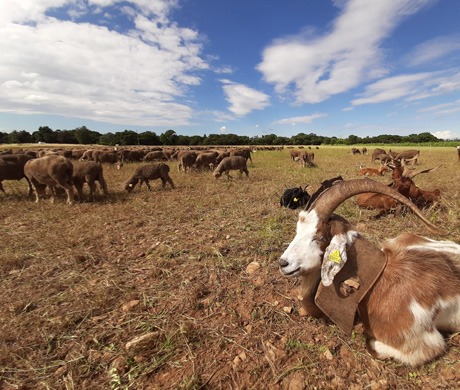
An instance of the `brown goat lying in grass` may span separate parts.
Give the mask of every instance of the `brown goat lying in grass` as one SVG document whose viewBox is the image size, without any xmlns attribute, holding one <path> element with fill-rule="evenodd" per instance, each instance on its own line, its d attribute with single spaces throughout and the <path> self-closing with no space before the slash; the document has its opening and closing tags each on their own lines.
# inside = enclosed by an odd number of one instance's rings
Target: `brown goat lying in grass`
<svg viewBox="0 0 460 390">
<path fill-rule="evenodd" d="M 162 187 L 165 188 L 167 181 L 174 190 L 175 186 L 169 174 L 171 168 L 165 163 L 159 162 L 161 163 L 154 163 L 141 166 L 136 169 L 133 175 L 129 178 L 124 187 L 126 191 L 131 192 L 138 182 L 140 187 L 144 181 L 147 187 L 147 190 L 150 191 L 151 189 L 149 182 L 151 180 L 161 179 L 162 183 Z"/>
<path fill-rule="evenodd" d="M 96 190 L 96 186 L 95 182 L 98 181 L 101 189 L 105 195 L 108 195 L 108 191 L 106 182 L 103 175 L 103 170 L 102 165 L 97 163 L 93 161 L 76 161 L 72 163 L 74 167 L 73 174 L 73 183 L 78 193 L 79 201 L 82 202 L 83 200 L 83 187 L 84 183 L 88 184 L 90 191 L 89 196 L 89 200 L 92 201 L 94 200 L 94 194 Z"/>
<path fill-rule="evenodd" d="M 55 186 L 59 186 L 65 189 L 67 196 L 67 203 L 72 204 L 74 200 L 73 186 L 72 182 L 73 170 L 73 165 L 71 161 L 63 156 L 55 155 L 50 155 L 27 161 L 24 167 L 24 174 L 31 182 L 34 188 L 36 196 L 36 202 L 39 202 L 40 197 L 43 197 L 47 186 L 50 190 L 52 204 L 55 200 Z"/>
</svg>

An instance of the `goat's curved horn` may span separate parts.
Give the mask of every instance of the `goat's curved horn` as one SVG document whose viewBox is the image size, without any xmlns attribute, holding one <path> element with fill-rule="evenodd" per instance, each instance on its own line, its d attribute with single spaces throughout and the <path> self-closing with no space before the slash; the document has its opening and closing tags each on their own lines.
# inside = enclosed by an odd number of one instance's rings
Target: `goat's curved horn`
<svg viewBox="0 0 460 390">
<path fill-rule="evenodd" d="M 404 166 L 403 175 L 402 173 L 403 176 L 411 179 L 420 174 L 424 173 L 428 173 L 438 169 L 439 167 L 443 166 L 443 164 L 439 164 L 437 167 L 433 168 L 426 169 L 422 170 L 415 171 L 415 169 L 410 169 L 406 166 Z"/>
<path fill-rule="evenodd" d="M 412 202 L 404 196 L 389 186 L 373 180 L 366 178 L 364 179 L 357 179 L 345 181 L 341 180 L 336 180 L 331 187 L 320 194 L 308 208 L 310 210 L 314 208 L 317 213 L 319 218 L 325 220 L 329 217 L 342 202 L 355 195 L 362 193 L 378 193 L 392 197 L 409 208 L 416 214 L 432 233 L 439 235 L 447 235 L 448 231 L 438 227 L 430 222 Z"/>
</svg>

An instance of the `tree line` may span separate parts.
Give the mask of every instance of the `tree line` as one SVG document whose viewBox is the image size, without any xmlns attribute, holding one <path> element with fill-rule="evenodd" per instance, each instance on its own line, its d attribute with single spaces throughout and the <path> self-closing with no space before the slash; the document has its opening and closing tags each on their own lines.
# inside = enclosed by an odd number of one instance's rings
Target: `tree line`
<svg viewBox="0 0 460 390">
<path fill-rule="evenodd" d="M 177 134 L 174 130 L 170 129 L 159 135 L 152 131 L 138 132 L 131 130 L 126 130 L 119 132 L 102 134 L 96 131 L 91 130 L 84 126 L 71 130 L 53 130 L 47 126 L 40 126 L 37 131 L 30 133 L 24 130 L 20 131 L 16 130 L 9 133 L 0 132 L 0 143 L 7 144 L 42 143 L 73 144 L 95 144 L 111 146 L 120 145 L 151 145 L 166 146 L 183 145 L 187 146 L 210 145 L 327 145 L 385 144 L 418 143 L 443 143 L 444 141 L 427 132 L 405 136 L 385 134 L 371 137 L 367 136 L 363 138 L 352 134 L 346 138 L 320 136 L 313 133 L 308 134 L 302 133 L 289 137 L 278 136 L 274 134 L 250 137 L 233 134 L 212 134 L 200 136 L 196 135 L 190 136 Z"/>
</svg>

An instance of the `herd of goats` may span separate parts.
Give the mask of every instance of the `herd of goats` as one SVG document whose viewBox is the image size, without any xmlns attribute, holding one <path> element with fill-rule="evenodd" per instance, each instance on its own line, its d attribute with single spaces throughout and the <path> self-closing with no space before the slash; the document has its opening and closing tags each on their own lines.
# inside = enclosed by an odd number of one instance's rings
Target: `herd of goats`
<svg viewBox="0 0 460 390">
<path fill-rule="evenodd" d="M 137 167 L 124 186 L 126 191 L 131 192 L 137 184 L 145 184 L 150 191 L 149 180 L 161 179 L 163 188 L 167 184 L 174 188 L 174 183 L 169 175 L 170 169 L 167 161 L 178 161 L 178 170 L 212 170 L 215 179 L 225 173 L 230 178 L 229 171 L 236 170 L 249 176 L 247 161 L 252 161 L 251 149 L 246 147 L 224 149 L 220 148 L 207 148 L 192 150 L 181 148 L 134 147 L 109 149 L 103 148 L 86 149 L 82 148 L 68 149 L 8 150 L 0 151 L 0 191 L 5 192 L 1 181 L 26 179 L 29 187 L 29 195 L 35 195 L 37 201 L 45 196 L 47 188 L 54 203 L 57 186 L 63 188 L 67 195 L 67 203 L 74 203 L 74 187 L 77 192 L 79 202 L 83 201 L 83 187 L 86 182 L 89 188 L 88 200 L 93 201 L 97 190 L 96 181 L 104 195 L 108 194 L 107 185 L 104 178 L 102 164 L 109 164 L 118 168 L 129 162 L 143 162 L 147 164 Z M 360 166 L 358 175 L 369 176 L 383 175 L 387 172 L 392 172 L 392 187 L 419 207 L 423 208 L 439 203 L 441 192 L 437 189 L 430 191 L 419 188 L 413 181 L 418 174 L 430 172 L 439 167 L 419 171 L 413 168 L 421 153 L 415 149 L 397 153 L 377 148 L 371 154 L 371 162 L 380 161 L 379 168 Z M 357 196 L 356 200 L 358 205 L 363 208 L 378 210 L 377 218 L 391 212 L 400 212 L 401 203 L 379 194 L 365 193 Z M 289 149 L 291 160 L 300 162 L 304 166 L 315 166 L 315 156 L 310 146 L 308 148 Z M 351 154 L 367 154 L 367 147 L 361 149 L 351 148 Z M 304 206 L 303 202 L 297 202 L 296 207 Z"/>
<path fill-rule="evenodd" d="M 148 181 L 160 179 L 164 188 L 167 182 L 171 187 L 175 188 L 173 181 L 169 175 L 170 168 L 166 161 L 178 161 L 178 169 L 186 171 L 193 169 L 213 169 L 213 177 L 218 178 L 225 173 L 230 178 L 229 171 L 236 170 L 249 176 L 249 172 L 247 168 L 247 160 L 252 161 L 250 148 L 234 148 L 227 150 L 201 150 L 150 148 L 132 148 L 108 150 L 104 149 L 52 149 L 30 150 L 5 150 L 0 152 L 0 191 L 5 192 L 2 181 L 7 180 L 20 180 L 24 178 L 28 183 L 30 196 L 34 194 L 37 202 L 46 195 L 46 189 L 50 194 L 54 204 L 57 187 L 65 190 L 68 204 L 72 204 L 74 200 L 74 186 L 77 191 L 79 200 L 83 202 L 83 187 L 86 182 L 89 188 L 89 200 L 93 202 L 98 183 L 103 194 L 108 195 L 107 185 L 104 178 L 102 164 L 107 163 L 120 169 L 125 162 L 144 162 L 148 164 L 137 167 L 124 186 L 126 191 L 131 192 L 137 184 L 141 185 L 145 183 L 148 189 L 152 189 Z"/>
<path fill-rule="evenodd" d="M 368 178 L 343 180 L 340 176 L 324 181 L 314 194 L 306 194 L 295 205 L 301 207 L 295 237 L 279 259 L 279 269 L 285 277 L 303 277 L 304 292 L 302 303 L 307 313 L 316 318 L 327 317 L 349 335 L 357 320 L 362 321 L 368 340 L 368 347 L 371 355 L 382 359 L 391 358 L 408 365 L 417 366 L 439 357 L 447 347 L 442 332 L 460 332 L 460 245 L 450 241 L 437 241 L 409 233 L 404 233 L 377 246 L 364 238 L 348 221 L 333 212 L 346 200 L 356 195 L 358 206 L 380 210 L 379 216 L 404 206 L 411 210 L 433 234 L 444 235 L 448 232 L 431 223 L 419 209 L 439 202 L 440 192 L 420 189 L 412 180 L 419 174 L 437 169 L 416 170 L 414 166 L 420 154 L 417 150 L 395 154 L 376 148 L 372 154 L 372 161 L 379 160 L 381 165 L 378 169 L 361 167 L 359 173 L 364 176 L 383 175 L 386 170 L 392 170 L 392 182 L 390 186 Z M 102 172 L 102 162 L 121 166 L 124 162 L 142 161 L 147 163 L 139 166 L 124 186 L 129 192 L 139 183 L 160 179 L 174 188 L 166 161 L 177 160 L 179 171 L 206 167 L 212 171 L 215 178 L 232 170 L 237 170 L 248 175 L 247 160 L 252 161 L 250 148 L 237 148 L 230 150 L 144 150 L 69 150 L 6 152 L 0 152 L 0 190 L 4 191 L 1 181 L 27 179 L 30 194 L 35 192 L 37 202 L 48 188 L 53 200 L 56 186 L 66 189 L 68 204 L 73 202 L 73 185 L 77 190 L 81 202 L 83 183 L 90 186 L 90 198 L 94 197 L 95 181 L 99 181 L 103 192 L 108 193 Z M 290 150 L 291 160 L 314 166 L 314 154 L 310 149 Z M 353 154 L 368 153 L 354 149 Z"/>
</svg>

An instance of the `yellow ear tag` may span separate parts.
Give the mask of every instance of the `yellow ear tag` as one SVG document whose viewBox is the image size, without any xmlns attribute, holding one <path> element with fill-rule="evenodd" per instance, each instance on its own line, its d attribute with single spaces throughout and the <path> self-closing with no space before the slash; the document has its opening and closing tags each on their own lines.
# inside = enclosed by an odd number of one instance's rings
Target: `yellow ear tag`
<svg viewBox="0 0 460 390">
<path fill-rule="evenodd" d="M 339 250 L 336 249 L 331 252 L 328 258 L 328 260 L 336 263 L 340 263 L 341 262 L 341 258 Z"/>
<path fill-rule="evenodd" d="M 293 201 L 296 202 L 298 201 L 298 198 L 293 198 Z"/>
</svg>

